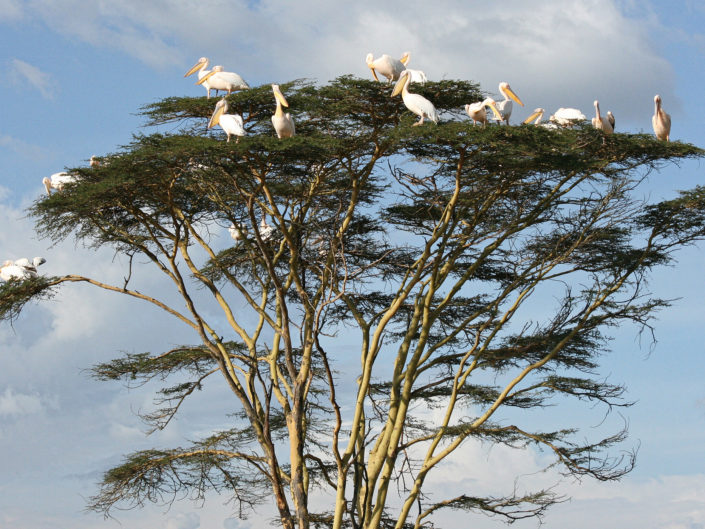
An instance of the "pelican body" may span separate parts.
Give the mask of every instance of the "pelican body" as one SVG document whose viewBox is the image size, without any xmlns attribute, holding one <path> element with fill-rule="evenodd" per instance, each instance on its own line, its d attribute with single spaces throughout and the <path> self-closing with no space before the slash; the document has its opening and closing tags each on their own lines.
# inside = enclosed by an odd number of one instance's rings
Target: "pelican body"
<svg viewBox="0 0 705 529">
<path fill-rule="evenodd" d="M 491 98 L 487 98 L 483 101 L 465 105 L 465 110 L 468 115 L 473 121 L 474 126 L 477 122 L 481 123 L 483 126 L 487 124 L 487 116 L 486 107 L 490 107 L 494 114 L 497 120 L 503 119 L 496 105 L 496 102 Z"/>
<path fill-rule="evenodd" d="M 209 62 L 208 58 L 202 56 L 197 62 L 183 77 L 187 77 L 198 71 L 199 84 L 202 84 L 205 88 L 207 92 L 207 98 L 210 98 L 210 92 L 212 88 L 209 82 L 203 78 L 212 72 L 207 69 Z M 217 96 L 217 90 L 216 93 Z"/>
<path fill-rule="evenodd" d="M 232 72 L 223 71 L 223 67 L 219 65 L 213 67 L 213 69 L 202 77 L 199 80 L 196 84 L 203 84 L 207 82 L 209 85 L 209 94 L 211 89 L 216 90 L 215 95 L 217 96 L 219 90 L 227 91 L 229 96 L 234 91 L 249 89 L 249 86 L 239 74 Z"/>
<path fill-rule="evenodd" d="M 614 131 L 614 127 L 613 122 L 611 122 L 609 118 L 600 114 L 599 101 L 595 99 L 594 105 L 596 112 L 596 117 L 592 118 L 592 124 L 594 128 L 601 130 L 606 134 L 612 134 Z"/>
<path fill-rule="evenodd" d="M 228 143 L 232 134 L 238 137 L 246 135 L 246 133 L 242 116 L 238 114 L 226 114 L 228 108 L 228 104 L 224 96 L 216 105 L 208 124 L 208 130 L 218 124 L 224 130 L 227 136 Z"/>
<path fill-rule="evenodd" d="M 566 126 L 566 127 L 585 120 L 586 116 L 579 110 L 574 108 L 565 108 L 561 107 L 554 114 L 550 116 L 549 121 L 560 126 Z"/>
<path fill-rule="evenodd" d="M 409 60 L 409 53 L 407 52 L 402 55 L 401 59 L 397 60 L 386 54 L 383 54 L 380 58 L 374 59 L 373 54 L 369 53 L 366 57 L 366 63 L 372 73 L 375 80 L 379 81 L 377 74 L 378 71 L 382 76 L 387 77 L 388 83 L 399 80 L 402 72 L 404 71 Z"/>
<path fill-rule="evenodd" d="M 38 278 L 37 267 L 46 262 L 45 258 L 39 257 L 34 257 L 31 263 L 28 258 L 22 258 L 15 261 L 6 260 L 0 268 L 0 278 L 5 281 L 9 281 L 13 279 L 24 280 L 36 277 Z"/>
<path fill-rule="evenodd" d="M 424 85 L 427 81 L 427 78 L 424 72 L 420 70 L 412 69 L 407 68 L 406 70 L 409 74 L 411 79 L 410 82 L 412 83 L 416 83 Z"/>
<path fill-rule="evenodd" d="M 655 112 L 652 118 L 652 125 L 656 138 L 662 141 L 670 141 L 671 118 L 669 114 L 664 111 L 661 106 L 661 97 L 657 94 L 654 98 L 655 108 Z"/>
<path fill-rule="evenodd" d="M 64 185 L 77 181 L 77 176 L 66 172 L 53 173 L 50 177 L 45 177 L 42 181 L 48 194 L 51 195 L 51 190 L 52 188 L 58 191 L 62 191 Z"/>
<path fill-rule="evenodd" d="M 282 107 L 288 107 L 288 103 L 280 90 L 279 85 L 272 84 L 272 88 L 277 105 L 275 113 L 272 117 L 272 123 L 278 137 L 279 138 L 288 138 L 295 135 L 295 128 L 294 121 L 291 117 L 290 113 L 284 113 Z"/>
<path fill-rule="evenodd" d="M 391 95 L 393 97 L 401 93 L 403 101 L 406 107 L 415 114 L 419 116 L 420 120 L 413 125 L 416 126 L 423 124 L 425 117 L 437 124 L 438 120 L 438 114 L 433 104 L 421 95 L 408 92 L 411 76 L 405 69 L 401 74 L 399 79 L 396 84 Z"/>
<path fill-rule="evenodd" d="M 496 103 L 497 108 L 502 117 L 500 121 L 504 121 L 508 126 L 510 117 L 513 109 L 513 100 L 522 106 L 524 106 L 524 104 L 514 92 L 506 81 L 499 83 L 499 90 L 505 99 Z"/>
</svg>

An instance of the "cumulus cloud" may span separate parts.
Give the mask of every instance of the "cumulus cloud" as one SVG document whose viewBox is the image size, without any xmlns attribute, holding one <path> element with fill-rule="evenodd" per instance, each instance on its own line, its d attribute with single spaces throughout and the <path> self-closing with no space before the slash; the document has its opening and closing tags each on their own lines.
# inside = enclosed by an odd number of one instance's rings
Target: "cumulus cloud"
<svg viewBox="0 0 705 529">
<path fill-rule="evenodd" d="M 197 529 L 200 525 L 200 516 L 196 513 L 180 513 L 176 515 L 168 518 L 164 524 L 164 529 Z"/>
<path fill-rule="evenodd" d="M 41 397 L 37 394 L 30 394 L 16 393 L 12 388 L 8 387 L 0 396 L 0 416 L 18 416 L 39 413 L 43 408 Z"/>
<path fill-rule="evenodd" d="M 52 76 L 42 71 L 37 67 L 19 59 L 14 58 L 11 62 L 10 69 L 10 77 L 15 85 L 22 87 L 28 85 L 39 91 L 43 98 L 48 99 L 53 99 L 55 92 L 55 86 Z"/>
<path fill-rule="evenodd" d="M 0 21 L 14 21 L 22 18 L 23 14 L 22 3 L 18 0 L 0 0 Z"/>
<path fill-rule="evenodd" d="M 479 81 L 484 89 L 496 95 L 499 81 L 509 81 L 529 108 L 515 110 L 519 120 L 539 105 L 551 112 L 562 106 L 578 107 L 590 115 L 594 98 L 600 100 L 605 110 L 615 111 L 619 124 L 633 123 L 649 130 L 653 96 L 658 91 L 667 102 L 674 102 L 674 77 L 671 67 L 654 49 L 650 39 L 658 20 L 642 12 L 640 18 L 627 16 L 615 0 L 545 0 L 538 3 L 507 0 L 499 4 L 486 4 L 479 9 L 462 0 L 399 0 L 382 4 L 369 0 L 343 4 L 310 1 L 290 3 L 279 0 L 264 0 L 252 5 L 244 0 L 226 3 L 215 0 L 143 3 L 136 0 L 113 3 L 95 3 L 87 7 L 76 0 L 42 0 L 32 3 L 37 15 L 57 22 L 52 27 L 96 45 L 105 45 L 124 50 L 150 66 L 181 65 L 185 69 L 203 55 L 243 75 L 249 82 L 266 83 L 305 77 L 325 81 L 346 73 L 369 77 L 364 58 L 367 53 L 399 55 L 406 50 L 411 52 L 410 67 L 424 70 L 430 79 L 461 78 Z"/>
</svg>

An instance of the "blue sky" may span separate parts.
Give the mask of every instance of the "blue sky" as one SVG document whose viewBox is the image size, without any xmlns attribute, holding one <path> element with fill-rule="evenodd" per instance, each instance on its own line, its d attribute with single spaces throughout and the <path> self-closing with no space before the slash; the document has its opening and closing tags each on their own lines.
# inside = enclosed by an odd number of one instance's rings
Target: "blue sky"
<svg viewBox="0 0 705 529">
<path fill-rule="evenodd" d="M 77 272 L 119 282 L 124 262 L 110 252 L 85 250 L 69 241 L 55 246 L 37 236 L 23 210 L 43 191 L 41 179 L 64 168 L 87 163 L 91 155 L 114 152 L 140 130 L 139 107 L 162 97 L 205 94 L 205 90 L 182 76 L 202 55 L 241 74 L 252 86 L 304 77 L 324 81 L 345 73 L 368 77 L 365 55 L 411 51 L 410 67 L 424 70 L 430 79 L 459 78 L 479 81 L 483 89 L 496 94 L 498 82 L 508 80 L 527 106 L 515 109 L 512 124 L 520 123 L 535 108 L 577 107 L 590 116 L 594 98 L 617 116 L 617 131 L 650 132 L 654 95 L 659 92 L 673 121 L 671 138 L 705 147 L 705 106 L 699 96 L 705 83 L 705 4 L 696 1 L 662 2 L 544 0 L 533 2 L 510 0 L 495 5 L 459 0 L 336 3 L 307 0 L 298 2 L 136 1 L 86 3 L 75 0 L 0 0 L 0 102 L 0 260 L 44 255 L 44 272 L 54 275 Z M 81 512 L 101 472 L 127 452 L 152 446 L 175 445 L 217 424 L 226 410 L 213 408 L 223 389 L 207 388 L 167 430 L 146 438 L 134 411 L 150 407 L 150 387 L 127 391 L 122 386 L 91 381 L 82 370 L 121 353 L 164 350 L 161 333 L 168 333 L 170 344 L 189 343 L 194 339 L 163 315 L 127 300 L 77 286 L 66 288 L 49 303 L 29 309 L 13 327 L 0 326 L 0 529 L 117 528 L 119 523 Z M 656 272 L 650 284 L 656 296 L 679 299 L 656 321 L 656 344 L 633 328 L 620 329 L 611 345 L 614 353 L 605 357 L 604 374 L 627 385 L 635 406 L 625 411 L 633 441 L 640 445 L 637 469 L 620 483 L 563 483 L 561 488 L 575 499 L 554 509 L 545 520 L 545 528 L 612 526 L 629 528 L 705 529 L 705 367 L 704 246 L 681 251 L 677 266 Z M 184 501 L 167 511 L 155 507 L 117 515 L 123 527 L 182 529 L 267 527 L 266 520 L 235 521 L 218 497 L 202 508 Z M 478 479 L 492 486 L 517 474 L 530 477 L 540 466 L 542 455 L 522 455 L 470 445 L 455 467 L 473 469 L 453 474 L 459 479 Z M 694 161 L 650 175 L 643 193 L 654 201 L 702 183 L 705 167 Z M 500 522 L 479 516 L 476 527 L 500 527 Z M 146 270 L 138 279 L 146 284 L 156 277 Z M 593 412 L 585 422 L 596 425 L 603 416 Z M 622 419 L 614 413 L 607 420 L 619 423 Z"/>
</svg>

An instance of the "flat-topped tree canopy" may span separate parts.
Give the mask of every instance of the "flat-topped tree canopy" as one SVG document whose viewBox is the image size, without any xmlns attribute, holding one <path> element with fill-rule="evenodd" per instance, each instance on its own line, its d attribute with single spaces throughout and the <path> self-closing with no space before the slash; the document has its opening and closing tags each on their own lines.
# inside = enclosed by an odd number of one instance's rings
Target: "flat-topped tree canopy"
<svg viewBox="0 0 705 529">
<path fill-rule="evenodd" d="M 193 329 L 197 343 L 173 347 L 161 353 L 132 353 L 92 368 L 96 379 L 165 383 L 155 394 L 155 409 L 142 414 L 153 428 L 166 428 L 186 399 L 219 377 L 233 393 L 232 425 L 182 446 L 135 452 L 107 473 L 88 507 L 105 513 L 151 501 L 168 503 L 184 495 L 201 498 L 212 488 L 234 500 L 243 515 L 272 498 L 283 527 L 419 527 L 433 522 L 436 512 L 448 508 L 487 512 L 509 520 L 540 515 L 562 497 L 551 488 L 517 492 L 509 482 L 503 496 L 477 489 L 452 491 L 448 497 L 424 493 L 426 480 L 471 439 L 518 448 L 541 447 L 568 474 L 615 480 L 633 467 L 633 454 L 614 457 L 611 452 L 625 441 L 625 430 L 588 440 L 578 424 L 549 428 L 528 411 L 577 402 L 628 407 L 621 384 L 606 383 L 600 361 L 614 328 L 626 321 L 650 328 L 653 314 L 670 302 L 649 297 L 645 280 L 653 267 L 674 262 L 674 252 L 705 235 L 705 198 L 700 186 L 663 202 L 648 203 L 641 197 L 645 178 L 666 163 L 703 156 L 703 150 L 680 142 L 664 143 L 647 134 L 605 133 L 586 124 L 555 130 L 533 125 L 473 127 L 463 105 L 486 98 L 475 83 L 448 80 L 412 86 L 438 110 L 440 122 L 414 126 L 416 119 L 391 92 L 392 86 L 346 76 L 323 86 L 302 80 L 279 84 L 296 124 L 296 136 L 278 139 L 270 122 L 275 105 L 270 84 L 227 95 L 229 110 L 242 116 L 246 135 L 227 143 L 221 131 L 206 128 L 217 99 L 167 98 L 142 108 L 149 128 L 96 166 L 69 170 L 78 177 L 53 195 L 39 197 L 30 209 L 40 233 L 54 242 L 71 236 L 90 248 L 108 246 L 130 257 L 122 285 L 74 274 L 0 284 L 0 312 L 5 319 L 17 318 L 25 302 L 52 294 L 62 283 L 83 282 L 153 304 Z M 138 269 L 151 265 L 161 272 L 165 283 L 135 286 Z M 359 353 L 358 370 L 350 372 L 350 343 Z M 165 301 L 167 289 L 178 295 L 179 303 Z"/>
</svg>

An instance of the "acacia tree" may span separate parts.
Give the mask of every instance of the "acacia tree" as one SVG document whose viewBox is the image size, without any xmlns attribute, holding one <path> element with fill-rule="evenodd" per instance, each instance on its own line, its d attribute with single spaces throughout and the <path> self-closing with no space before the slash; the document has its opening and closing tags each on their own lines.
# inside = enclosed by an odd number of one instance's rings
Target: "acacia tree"
<svg viewBox="0 0 705 529">
<path fill-rule="evenodd" d="M 179 132 L 140 135 L 97 167 L 72 169 L 78 180 L 30 207 L 39 231 L 55 241 L 71 237 L 92 247 L 109 247 L 129 257 L 125 284 L 108 284 L 99 278 L 70 275 L 11 281 L 0 287 L 0 312 L 5 319 L 16 318 L 27 301 L 51 295 L 61 283 L 83 282 L 155 305 L 192 329 L 199 342 L 158 353 L 129 354 L 91 369 L 97 380 L 164 381 L 153 410 L 143 416 L 156 430 L 166 427 L 185 401 L 213 377 L 222 380 L 232 392 L 232 427 L 184 446 L 138 451 L 107 472 L 88 507 L 108 515 L 111 509 L 171 500 L 184 493 L 201 498 L 212 488 L 235 500 L 242 514 L 273 497 L 281 524 L 288 529 L 314 526 L 363 528 L 429 526 L 439 510 L 448 508 L 496 514 L 510 520 L 539 515 L 562 498 L 549 489 L 491 497 L 482 490 L 458 490 L 443 499 L 424 494 L 424 480 L 468 440 L 547 450 L 566 474 L 616 480 L 633 466 L 633 455 L 617 456 L 611 451 L 627 436 L 624 430 L 590 442 L 573 425 L 545 432 L 523 410 L 576 401 L 624 406 L 623 388 L 599 378 L 598 357 L 605 352 L 610 329 L 626 321 L 649 327 L 653 313 L 669 302 L 648 296 L 644 282 L 652 267 L 672 262 L 674 251 L 705 235 L 705 196 L 699 187 L 658 203 L 646 203 L 635 194 L 648 172 L 668 161 L 702 156 L 704 152 L 688 144 L 659 142 L 643 134 L 604 134 L 587 126 L 552 131 L 538 126 L 472 126 L 460 113 L 465 102 L 483 99 L 475 84 L 448 80 L 417 88 L 441 111 L 442 123 L 413 127 L 414 118 L 384 85 L 344 76 L 323 87 L 300 81 L 282 85 L 295 115 L 297 136 L 278 140 L 271 129 L 272 92 L 264 86 L 228 96 L 230 108 L 243 114 L 248 136 L 229 143 L 205 126 L 213 104 L 204 98 L 167 98 L 142 109 L 149 126 L 180 126 Z M 148 265 L 162 272 L 183 301 L 177 306 L 131 286 L 132 267 Z M 340 346 L 340 335 L 359 348 L 359 372 L 343 376 L 336 369 L 349 349 Z M 314 512 L 308 499 L 320 491 L 328 492 L 329 508 Z M 210 236 L 232 225 L 238 240 L 223 249 L 222 238 Z M 217 316 L 200 305 L 204 290 L 221 309 Z M 420 411 L 419 403 L 436 406 L 436 422 Z"/>
</svg>

